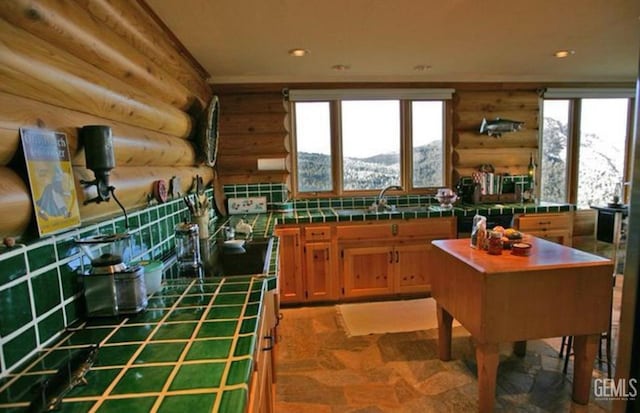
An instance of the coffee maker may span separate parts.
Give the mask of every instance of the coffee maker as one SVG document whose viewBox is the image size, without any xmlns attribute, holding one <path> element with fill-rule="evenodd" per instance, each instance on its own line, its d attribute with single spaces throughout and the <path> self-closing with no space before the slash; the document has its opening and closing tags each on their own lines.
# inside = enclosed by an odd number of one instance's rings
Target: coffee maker
<svg viewBox="0 0 640 413">
<path fill-rule="evenodd" d="M 138 265 L 130 265 L 124 258 L 129 249 L 130 236 L 128 233 L 97 235 L 75 241 L 82 249 L 90 261 L 90 268 L 80 274 L 84 288 L 84 294 L 88 316 L 114 316 L 126 314 L 135 314 L 145 309 L 147 305 L 147 297 L 144 276 L 144 268 Z"/>
</svg>

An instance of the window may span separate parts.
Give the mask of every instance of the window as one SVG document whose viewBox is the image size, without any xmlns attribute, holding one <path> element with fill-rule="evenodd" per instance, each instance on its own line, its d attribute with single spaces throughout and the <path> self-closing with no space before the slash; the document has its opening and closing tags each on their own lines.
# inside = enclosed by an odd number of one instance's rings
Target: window
<svg viewBox="0 0 640 413">
<path fill-rule="evenodd" d="M 574 202 L 579 209 L 586 209 L 593 205 L 605 205 L 611 201 L 625 179 L 626 174 L 625 167 L 629 125 L 627 121 L 630 102 L 627 98 L 586 97 L 560 100 L 546 99 L 543 103 L 543 114 L 544 120 L 541 147 L 541 200 L 551 202 Z M 572 154 L 578 158 L 571 161 Z M 571 193 L 567 188 L 576 188 Z"/>
<path fill-rule="evenodd" d="M 444 103 L 440 101 L 411 101 L 412 112 L 412 176 L 414 188 L 421 188 L 443 186 L 444 166 L 443 148 L 444 130 Z"/>
<path fill-rule="evenodd" d="M 615 185 L 624 181 L 625 151 L 625 146 L 627 130 L 627 119 L 628 99 L 583 99 L 581 103 L 580 128 L 579 168 L 577 202 L 578 208 L 587 208 L 591 205 L 605 205 L 613 199 Z"/>
<path fill-rule="evenodd" d="M 322 99 L 293 100 L 294 123 L 296 156 L 296 189 L 298 194 L 324 194 L 332 196 L 360 192 L 375 192 L 390 185 L 400 185 L 406 193 L 422 189 L 443 186 L 444 178 L 445 99 L 425 99 L 420 96 L 407 97 L 400 93 L 396 96 L 391 92 L 381 96 L 350 96 L 348 92 L 342 91 L 330 100 L 323 90 Z"/>
<path fill-rule="evenodd" d="M 397 99 L 387 101 L 345 101 L 341 103 L 342 156 L 343 190 L 374 190 L 383 188 L 390 185 L 401 185 L 400 168 L 400 103 Z"/>
<path fill-rule="evenodd" d="M 297 160 L 297 167 L 298 189 L 303 192 L 321 192 L 333 190 L 332 177 L 331 140 L 329 102 L 301 102 L 296 105 L 296 130 L 298 155 Z"/>
<path fill-rule="evenodd" d="M 542 201 L 561 203 L 566 202 L 568 198 L 567 189 L 568 165 L 567 161 L 569 113 L 570 104 L 569 100 L 545 100 L 543 103 L 543 114 L 544 120 L 541 147 L 542 145 L 542 156 L 539 163 L 541 175 L 540 195 Z"/>
</svg>

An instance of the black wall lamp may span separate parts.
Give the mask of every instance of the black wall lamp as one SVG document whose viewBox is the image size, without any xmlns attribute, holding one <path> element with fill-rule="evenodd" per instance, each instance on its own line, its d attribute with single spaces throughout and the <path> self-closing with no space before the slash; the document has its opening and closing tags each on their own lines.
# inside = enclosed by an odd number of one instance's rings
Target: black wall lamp
<svg viewBox="0 0 640 413">
<path fill-rule="evenodd" d="M 109 178 L 110 172 L 115 166 L 115 158 L 113 148 L 113 140 L 111 128 L 109 126 L 97 125 L 89 125 L 81 128 L 80 133 L 80 140 L 85 150 L 86 168 L 92 170 L 95 176 L 93 181 L 80 180 L 80 183 L 86 188 L 95 185 L 97 193 L 96 197 L 84 200 L 85 205 L 92 202 L 99 203 L 104 201 L 108 201 L 115 188 L 109 185 Z"/>
<path fill-rule="evenodd" d="M 81 128 L 79 134 L 80 142 L 84 148 L 85 152 L 86 168 L 93 171 L 95 178 L 93 181 L 80 180 L 80 184 L 87 188 L 95 185 L 97 194 L 94 198 L 84 200 L 84 205 L 94 202 L 98 204 L 104 201 L 109 201 L 110 197 L 113 197 L 115 201 L 122 210 L 125 217 L 125 225 L 128 229 L 128 222 L 126 210 L 114 194 L 115 187 L 109 184 L 110 171 L 115 167 L 115 157 L 113 147 L 113 140 L 112 131 L 109 126 L 101 125 L 88 125 Z"/>
</svg>

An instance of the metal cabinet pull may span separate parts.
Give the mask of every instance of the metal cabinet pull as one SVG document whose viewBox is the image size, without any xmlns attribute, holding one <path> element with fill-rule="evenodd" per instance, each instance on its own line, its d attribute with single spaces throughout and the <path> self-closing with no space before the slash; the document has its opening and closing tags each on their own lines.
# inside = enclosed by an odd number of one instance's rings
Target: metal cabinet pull
<svg viewBox="0 0 640 413">
<path fill-rule="evenodd" d="M 270 336 L 264 336 L 264 340 L 265 339 L 269 341 L 269 345 L 266 347 L 262 348 L 262 351 L 271 351 L 273 348 L 273 336 L 269 335 Z"/>
</svg>

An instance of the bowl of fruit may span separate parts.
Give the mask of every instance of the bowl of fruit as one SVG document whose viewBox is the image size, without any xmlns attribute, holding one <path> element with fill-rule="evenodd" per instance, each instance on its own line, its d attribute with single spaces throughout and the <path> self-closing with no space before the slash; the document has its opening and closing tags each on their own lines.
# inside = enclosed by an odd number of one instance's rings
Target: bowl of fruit
<svg viewBox="0 0 640 413">
<path fill-rule="evenodd" d="M 495 226 L 492 231 L 501 233 L 502 237 L 503 249 L 511 249 L 512 245 L 515 243 L 521 242 L 523 238 L 523 234 L 519 231 L 513 228 L 505 228 L 501 226 Z"/>
</svg>

